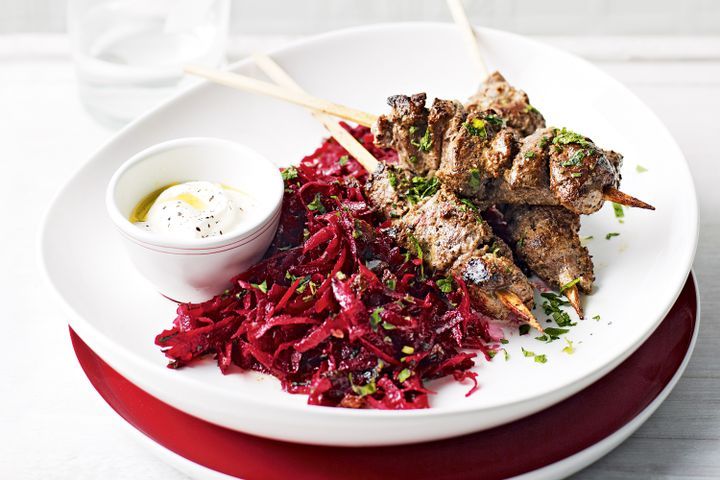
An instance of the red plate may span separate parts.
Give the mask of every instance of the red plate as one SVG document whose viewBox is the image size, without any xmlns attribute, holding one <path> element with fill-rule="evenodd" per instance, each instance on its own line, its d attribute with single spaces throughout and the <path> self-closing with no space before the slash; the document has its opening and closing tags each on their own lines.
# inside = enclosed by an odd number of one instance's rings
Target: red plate
<svg viewBox="0 0 720 480">
<path fill-rule="evenodd" d="M 81 365 L 96 390 L 119 415 L 155 442 L 186 459 L 215 471 L 246 479 L 319 479 L 430 478 L 456 479 L 477 478 L 490 479 L 517 476 L 560 461 L 594 445 L 620 429 L 650 405 L 670 381 L 682 363 L 690 347 L 696 322 L 697 305 L 695 285 L 691 275 L 687 281 L 676 303 L 656 331 L 633 355 L 605 377 L 565 401 L 529 417 L 486 431 L 451 439 L 419 444 L 386 447 L 356 448 L 312 446 L 270 440 L 241 433 L 214 425 L 186 414 L 156 399 L 121 376 L 102 360 L 71 330 L 71 339 Z"/>
</svg>

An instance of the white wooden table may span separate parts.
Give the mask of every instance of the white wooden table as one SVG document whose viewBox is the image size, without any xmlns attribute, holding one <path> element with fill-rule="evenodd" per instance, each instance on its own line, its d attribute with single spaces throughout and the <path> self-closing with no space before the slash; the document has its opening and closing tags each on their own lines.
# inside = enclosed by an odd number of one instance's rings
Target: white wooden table
<svg viewBox="0 0 720 480">
<path fill-rule="evenodd" d="M 181 479 L 186 478 L 147 453 L 118 429 L 115 416 L 90 386 L 72 353 L 64 320 L 38 271 L 36 245 L 41 217 L 56 190 L 112 132 L 96 124 L 82 109 L 76 97 L 75 82 L 64 36 L 0 36 L 0 288 L 0 463 L 0 478 L 15 479 Z M 701 208 L 701 235 L 695 266 L 702 296 L 702 330 L 694 357 L 676 389 L 661 408 L 634 436 L 612 453 L 575 477 L 581 479 L 720 478 L 720 321 L 717 313 L 720 308 L 720 173 L 720 39 L 585 39 L 549 38 L 551 42 L 584 55 L 628 85 L 657 112 L 676 137 L 689 160 L 696 182 Z M 234 56 L 259 47 L 274 47 L 286 38 L 236 38 Z"/>
</svg>

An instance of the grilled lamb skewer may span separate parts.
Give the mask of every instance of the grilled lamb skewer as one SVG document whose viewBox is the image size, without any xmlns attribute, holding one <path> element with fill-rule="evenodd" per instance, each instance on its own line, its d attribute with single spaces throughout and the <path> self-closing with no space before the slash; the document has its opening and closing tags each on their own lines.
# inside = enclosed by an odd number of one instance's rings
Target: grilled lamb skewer
<svg viewBox="0 0 720 480">
<path fill-rule="evenodd" d="M 399 152 L 401 164 L 419 175 L 436 174 L 447 186 L 460 195 L 491 203 L 509 203 L 562 205 L 576 213 L 587 214 L 597 211 L 604 203 L 606 192 L 616 193 L 620 178 L 615 162 L 588 138 L 564 129 L 547 129 L 545 133 L 529 140 L 525 137 L 520 145 L 514 134 L 521 130 L 525 132 L 533 126 L 532 122 L 525 124 L 517 113 L 516 107 L 511 110 L 511 127 L 499 111 L 494 109 L 480 110 L 477 100 L 473 108 L 467 109 L 457 102 L 436 99 L 428 110 L 425 106 L 425 93 L 409 96 L 397 95 L 389 98 L 391 113 L 379 117 L 373 128 L 377 146 L 394 149 Z M 532 177 L 540 183 L 516 192 L 520 187 L 507 183 L 507 177 L 514 168 L 516 176 Z M 633 198 L 632 206 L 652 207 Z M 612 153 L 613 158 L 622 158 L 617 154 Z M 536 116 L 535 124 L 542 118 Z"/>
<path fill-rule="evenodd" d="M 516 255 L 537 275 L 553 288 L 560 289 L 566 296 L 580 318 L 584 317 L 578 286 L 586 293 L 590 293 L 594 279 L 593 264 L 588 251 L 581 243 L 578 235 L 580 216 L 561 207 L 530 205 L 508 205 L 502 208 L 506 222 L 504 232 Z M 524 195 L 531 198 L 547 194 L 547 189 L 543 187 L 549 184 L 549 175 L 543 167 L 541 156 L 536 150 L 546 133 L 545 119 L 539 111 L 532 106 L 526 93 L 511 86 L 500 73 L 495 72 L 487 78 L 477 93 L 469 101 L 466 108 L 480 110 L 495 109 L 505 120 L 506 126 L 514 131 L 518 138 L 525 138 L 512 168 L 504 174 L 505 181 L 495 193 L 496 197 Z M 605 152 L 618 172 L 622 157 L 612 152 Z M 512 186 L 514 191 L 508 192 L 508 186 Z"/>
<path fill-rule="evenodd" d="M 510 320 L 514 315 L 523 319 L 539 330 L 543 330 L 528 309 L 533 307 L 533 287 L 520 269 L 516 266 L 510 249 L 479 216 L 478 211 L 469 203 L 463 203 L 453 193 L 442 188 L 414 205 L 402 190 L 413 181 L 403 171 L 382 164 L 370 177 L 365 187 L 369 200 L 390 220 L 400 242 L 411 251 L 422 250 L 424 262 L 437 271 L 460 276 L 467 284 L 475 302 L 479 303 L 487 314 L 501 320 Z"/>
</svg>

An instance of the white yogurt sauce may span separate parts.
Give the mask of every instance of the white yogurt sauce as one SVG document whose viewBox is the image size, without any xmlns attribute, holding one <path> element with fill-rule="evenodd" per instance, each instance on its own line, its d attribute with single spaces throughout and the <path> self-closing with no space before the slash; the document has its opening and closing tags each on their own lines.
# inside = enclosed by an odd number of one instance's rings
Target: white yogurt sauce
<svg viewBox="0 0 720 480">
<path fill-rule="evenodd" d="M 238 190 L 216 183 L 204 181 L 191 181 L 167 187 L 153 201 L 143 220 L 134 223 L 140 227 L 155 233 L 181 238 L 205 238 L 229 234 L 239 226 L 250 219 L 253 208 L 252 197 Z"/>
</svg>

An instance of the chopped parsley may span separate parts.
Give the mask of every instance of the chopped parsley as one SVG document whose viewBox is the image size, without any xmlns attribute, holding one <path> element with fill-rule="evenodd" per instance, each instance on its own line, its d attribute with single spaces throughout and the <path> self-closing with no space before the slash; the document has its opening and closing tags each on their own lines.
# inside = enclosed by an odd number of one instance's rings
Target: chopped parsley
<svg viewBox="0 0 720 480">
<path fill-rule="evenodd" d="M 544 149 L 550 141 L 550 137 L 546 136 L 543 136 L 540 140 L 538 144 L 539 148 Z"/>
<path fill-rule="evenodd" d="M 612 202 L 613 207 L 615 216 L 620 222 L 621 223 L 623 223 L 624 214 L 624 210 L 622 205 L 618 204 L 619 203 Z"/>
<path fill-rule="evenodd" d="M 481 178 L 479 169 L 475 168 L 473 168 L 469 170 L 470 176 L 469 183 L 472 188 L 476 189 L 480 187 L 481 185 Z"/>
<path fill-rule="evenodd" d="M 542 304 L 542 307 L 545 314 L 552 317 L 552 318 L 559 327 L 567 327 L 576 325 L 576 323 L 572 322 L 570 317 L 567 312 L 563 311 L 560 307 L 570 305 L 569 302 L 563 300 L 557 295 L 551 292 L 540 293 L 541 295 L 545 299 Z"/>
<path fill-rule="evenodd" d="M 524 113 L 539 113 L 539 112 L 535 107 L 528 103 L 525 107 L 524 109 Z"/>
<path fill-rule="evenodd" d="M 316 194 L 312 202 L 310 202 L 307 206 L 308 209 L 312 211 L 317 211 L 322 214 L 326 213 L 326 209 L 322 203 L 321 200 L 321 196 L 318 192 L 318 194 Z"/>
<path fill-rule="evenodd" d="M 544 329 L 543 335 L 534 338 L 537 340 L 542 341 L 546 343 L 551 343 L 551 342 L 559 339 L 561 334 L 563 335 L 569 332 L 569 329 L 565 329 L 550 327 Z"/>
<path fill-rule="evenodd" d="M 344 155 L 339 158 L 339 163 L 342 167 L 343 166 L 347 164 L 349 160 L 349 156 L 348 155 Z"/>
<path fill-rule="evenodd" d="M 577 166 L 581 165 L 583 160 L 588 153 L 586 150 L 577 150 L 569 159 L 562 162 L 560 164 L 562 167 Z"/>
<path fill-rule="evenodd" d="M 416 164 L 417 162 L 417 157 L 414 155 L 410 155 L 409 158 L 409 162 L 412 164 Z"/>
<path fill-rule="evenodd" d="M 353 384 L 352 377 L 349 373 L 348 377 L 350 381 L 351 387 L 354 393 L 355 393 L 361 397 L 374 394 L 377 390 L 376 383 L 374 378 L 369 382 L 365 385 L 361 386 Z"/>
<path fill-rule="evenodd" d="M 601 320 L 601 316 L 599 314 L 592 317 L 592 319 L 596 321 L 600 321 Z"/>
<path fill-rule="evenodd" d="M 572 341 L 566 338 L 565 340 L 567 345 L 562 349 L 562 352 L 569 354 L 567 355 L 571 355 L 576 352 Z"/>
<path fill-rule="evenodd" d="M 636 167 L 636 171 L 639 173 L 643 173 L 648 171 L 649 170 L 641 165 L 637 164 Z"/>
<path fill-rule="evenodd" d="M 534 360 L 536 363 L 540 363 L 543 364 L 547 363 L 547 358 L 545 354 L 540 354 L 542 355 L 535 355 Z"/>
<path fill-rule="evenodd" d="M 571 172 L 571 177 L 574 178 L 579 178 L 583 175 L 581 173 L 577 172 L 573 172 L 572 174 Z"/>
<path fill-rule="evenodd" d="M 397 283 L 395 278 L 389 278 L 385 283 L 386 285 L 389 289 L 394 291 L 396 288 L 396 283 Z"/>
<path fill-rule="evenodd" d="M 504 124 L 504 119 L 494 114 L 489 114 L 485 116 L 485 120 L 486 122 L 492 125 L 499 126 L 503 126 Z"/>
<path fill-rule="evenodd" d="M 606 234 L 605 238 L 607 239 L 605 240 L 609 240 L 613 237 L 619 236 L 621 234 L 617 232 L 611 232 L 607 234 Z"/>
<path fill-rule="evenodd" d="M 528 151 L 523 154 L 524 159 L 525 158 L 526 158 L 530 159 L 535 157 L 535 153 L 532 151 Z"/>
<path fill-rule="evenodd" d="M 502 344 L 507 344 L 510 342 L 506 339 L 501 339 L 500 342 Z"/>
<path fill-rule="evenodd" d="M 285 169 L 281 172 L 281 175 L 282 179 L 286 181 L 294 179 L 298 177 L 298 170 L 294 167 L 292 166 Z"/>
<path fill-rule="evenodd" d="M 519 326 L 519 335 L 524 335 L 528 334 L 530 329 L 530 325 L 528 324 L 523 324 Z"/>
<path fill-rule="evenodd" d="M 522 347 L 521 346 L 521 351 L 522 351 L 524 356 L 527 357 L 534 357 L 536 354 L 534 352 L 527 350 Z"/>
<path fill-rule="evenodd" d="M 479 208 L 470 200 L 465 198 L 461 198 L 459 199 L 458 199 L 461 205 L 459 207 L 461 211 L 470 211 L 475 212 L 478 216 L 478 217 L 482 222 L 482 218 L 480 215 Z"/>
<path fill-rule="evenodd" d="M 552 141 L 554 145 L 565 145 L 573 143 L 576 143 L 582 146 L 592 146 L 591 142 L 590 142 L 582 135 L 564 128 L 560 130 L 555 129 L 555 136 Z"/>
<path fill-rule="evenodd" d="M 438 279 L 436 283 L 441 292 L 445 293 L 449 293 L 453 291 L 453 282 L 452 278 L 448 277 L 444 278 Z"/>
<path fill-rule="evenodd" d="M 376 307 L 373 311 L 370 316 L 370 323 L 373 330 L 373 331 L 377 331 L 378 324 L 379 325 L 382 321 L 380 314 L 385 310 L 381 307 Z"/>
<path fill-rule="evenodd" d="M 429 152 L 432 146 L 433 142 L 432 136 L 429 128 L 426 128 L 425 132 L 419 141 L 411 140 L 411 144 L 423 152 Z M 410 134 L 412 135 L 417 132 L 417 127 L 412 126 L 409 130 Z"/>
<path fill-rule="evenodd" d="M 473 136 L 477 136 L 483 138 L 487 138 L 486 122 L 479 118 L 474 118 L 469 122 L 465 122 L 461 125 L 467 130 L 469 134 Z"/>
<path fill-rule="evenodd" d="M 577 284 L 580 280 L 580 278 L 578 277 L 565 284 L 561 286 L 560 291 L 561 293 Z"/>
<path fill-rule="evenodd" d="M 267 294 L 268 291 L 267 282 L 265 279 L 262 283 L 258 284 L 252 284 L 251 282 L 251 286 L 256 288 L 263 292 L 263 293 Z"/>
<path fill-rule="evenodd" d="M 415 176 L 410 181 L 404 196 L 409 200 L 411 204 L 415 204 L 424 198 L 434 195 L 440 189 L 440 183 L 437 177 L 425 178 L 426 177 Z"/>
<path fill-rule="evenodd" d="M 410 377 L 414 374 L 413 373 L 412 371 L 406 368 L 399 372 L 399 373 L 397 378 L 400 383 L 404 382 Z"/>
</svg>

